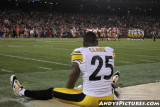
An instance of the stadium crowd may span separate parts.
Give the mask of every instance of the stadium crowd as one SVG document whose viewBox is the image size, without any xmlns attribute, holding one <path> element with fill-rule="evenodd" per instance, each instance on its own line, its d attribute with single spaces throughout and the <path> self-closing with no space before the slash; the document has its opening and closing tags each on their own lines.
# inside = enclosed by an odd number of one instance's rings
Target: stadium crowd
<svg viewBox="0 0 160 107">
<path fill-rule="evenodd" d="M 160 16 L 156 16 L 156 17 L 152 16 L 136 15 L 119 15 L 99 14 L 83 14 L 79 13 L 75 14 L 71 13 L 61 13 L 41 12 L 36 11 L 28 12 L 27 12 L 19 10 L 6 10 L 4 11 L 0 10 L 0 37 L 27 37 L 25 38 L 32 37 L 65 37 L 65 35 L 70 35 L 70 37 L 73 33 L 71 32 L 74 32 L 76 37 L 82 37 L 85 32 L 86 32 L 88 28 L 91 29 L 97 29 L 106 28 L 105 33 L 107 33 L 107 29 L 118 28 L 119 30 L 119 36 L 122 37 L 127 37 L 128 33 L 127 35 L 129 29 L 142 29 L 144 32 L 145 37 L 152 37 L 152 32 L 155 31 L 157 35 L 157 37 L 160 33 Z"/>
</svg>

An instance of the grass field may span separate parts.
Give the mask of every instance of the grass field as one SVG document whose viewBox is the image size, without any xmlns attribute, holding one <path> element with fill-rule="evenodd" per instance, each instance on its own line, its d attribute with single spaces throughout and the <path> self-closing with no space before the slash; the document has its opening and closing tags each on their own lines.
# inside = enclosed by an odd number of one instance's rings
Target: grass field
<svg viewBox="0 0 160 107">
<path fill-rule="evenodd" d="M 20 38 L 16 39 L 12 38 L 0 38 L 0 105 L 4 106 L 3 105 L 7 106 L 11 105 L 15 105 L 15 107 L 20 107 L 21 105 L 16 104 L 11 101 L 8 103 L 4 103 L 4 99 L 12 99 L 16 98 L 14 95 L 12 90 L 9 84 L 9 79 L 12 74 L 17 75 L 21 83 L 26 82 L 28 83 L 25 89 L 44 89 L 52 87 L 65 87 L 66 80 L 70 72 L 71 67 L 71 63 L 70 54 L 75 48 L 82 47 L 82 39 L 47 39 L 23 38 L 25 39 Z M 100 41 L 98 46 L 109 46 L 115 49 L 116 56 L 115 67 L 115 71 L 121 71 L 121 77 L 119 83 L 119 87 L 123 87 L 127 86 L 153 82 L 160 81 L 160 40 L 156 40 L 154 43 L 151 39 L 145 39 L 145 41 L 129 41 L 125 39 L 121 39 L 120 41 Z M 77 83 L 77 85 L 82 84 L 82 78 L 80 78 Z"/>
</svg>

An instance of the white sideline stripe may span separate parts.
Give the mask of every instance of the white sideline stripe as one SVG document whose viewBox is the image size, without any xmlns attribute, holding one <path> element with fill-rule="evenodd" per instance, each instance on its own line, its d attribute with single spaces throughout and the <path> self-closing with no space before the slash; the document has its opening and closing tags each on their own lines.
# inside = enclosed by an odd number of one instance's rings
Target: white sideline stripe
<svg viewBox="0 0 160 107">
<path fill-rule="evenodd" d="M 33 47 L 53 47 L 55 46 L 45 45 L 33 45 Z"/>
<path fill-rule="evenodd" d="M 36 59 L 23 57 L 10 55 L 4 54 L 1 55 L 5 56 L 15 58 L 27 60 L 29 60 L 41 62 L 50 63 L 54 64 L 61 65 L 71 66 L 72 65 L 60 63 L 56 62 L 48 61 Z"/>
<path fill-rule="evenodd" d="M 20 46 L 12 45 L 7 46 L 10 48 L 14 47 L 12 48 L 23 48 L 26 47 L 24 48 L 29 47 L 44 48 L 47 47 L 49 48 L 52 48 L 58 50 L 73 50 L 73 49 L 59 48 L 55 48 L 55 46 L 44 45 L 40 45 L 26 46 Z M 0 47 L 2 47 L 1 45 Z"/>
<path fill-rule="evenodd" d="M 10 45 L 7 47 L 23 47 L 25 46 L 20 46 L 14 45 Z"/>
<path fill-rule="evenodd" d="M 10 72 L 8 73 L 14 72 L 9 70 L 4 69 L 0 69 L 1 71 L 6 72 Z"/>
<path fill-rule="evenodd" d="M 119 61 L 118 62 L 126 63 L 130 63 L 132 62 L 123 61 Z"/>
<path fill-rule="evenodd" d="M 49 70 L 53 70 L 51 68 L 43 67 L 37 67 L 39 68 Z"/>
<path fill-rule="evenodd" d="M 154 62 L 156 61 L 145 60 L 141 60 L 140 61 L 150 62 Z"/>
</svg>

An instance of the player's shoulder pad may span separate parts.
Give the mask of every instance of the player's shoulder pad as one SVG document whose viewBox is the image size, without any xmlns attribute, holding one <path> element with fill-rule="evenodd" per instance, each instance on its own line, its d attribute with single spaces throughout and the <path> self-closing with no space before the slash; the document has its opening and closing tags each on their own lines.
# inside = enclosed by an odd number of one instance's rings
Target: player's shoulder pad
<svg viewBox="0 0 160 107">
<path fill-rule="evenodd" d="M 83 56 L 81 52 L 82 48 L 77 48 L 72 52 L 71 57 L 71 61 L 73 62 L 77 62 L 75 63 L 81 64 L 83 61 Z"/>
<path fill-rule="evenodd" d="M 105 47 L 107 51 L 108 50 L 114 51 L 114 49 L 110 47 Z"/>
</svg>

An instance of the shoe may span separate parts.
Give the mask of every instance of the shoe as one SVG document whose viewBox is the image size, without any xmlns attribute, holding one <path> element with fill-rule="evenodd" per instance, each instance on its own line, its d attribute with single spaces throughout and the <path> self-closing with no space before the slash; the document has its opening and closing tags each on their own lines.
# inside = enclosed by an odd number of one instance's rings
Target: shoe
<svg viewBox="0 0 160 107">
<path fill-rule="evenodd" d="M 118 71 L 113 75 L 112 82 L 112 87 L 115 88 L 118 83 L 118 79 L 120 78 L 120 72 Z"/>
<path fill-rule="evenodd" d="M 13 74 L 10 78 L 10 83 L 13 89 L 15 95 L 17 96 L 21 96 L 23 95 L 19 93 L 20 91 L 24 89 L 22 85 L 20 84 L 16 76 L 14 75 Z"/>
</svg>

